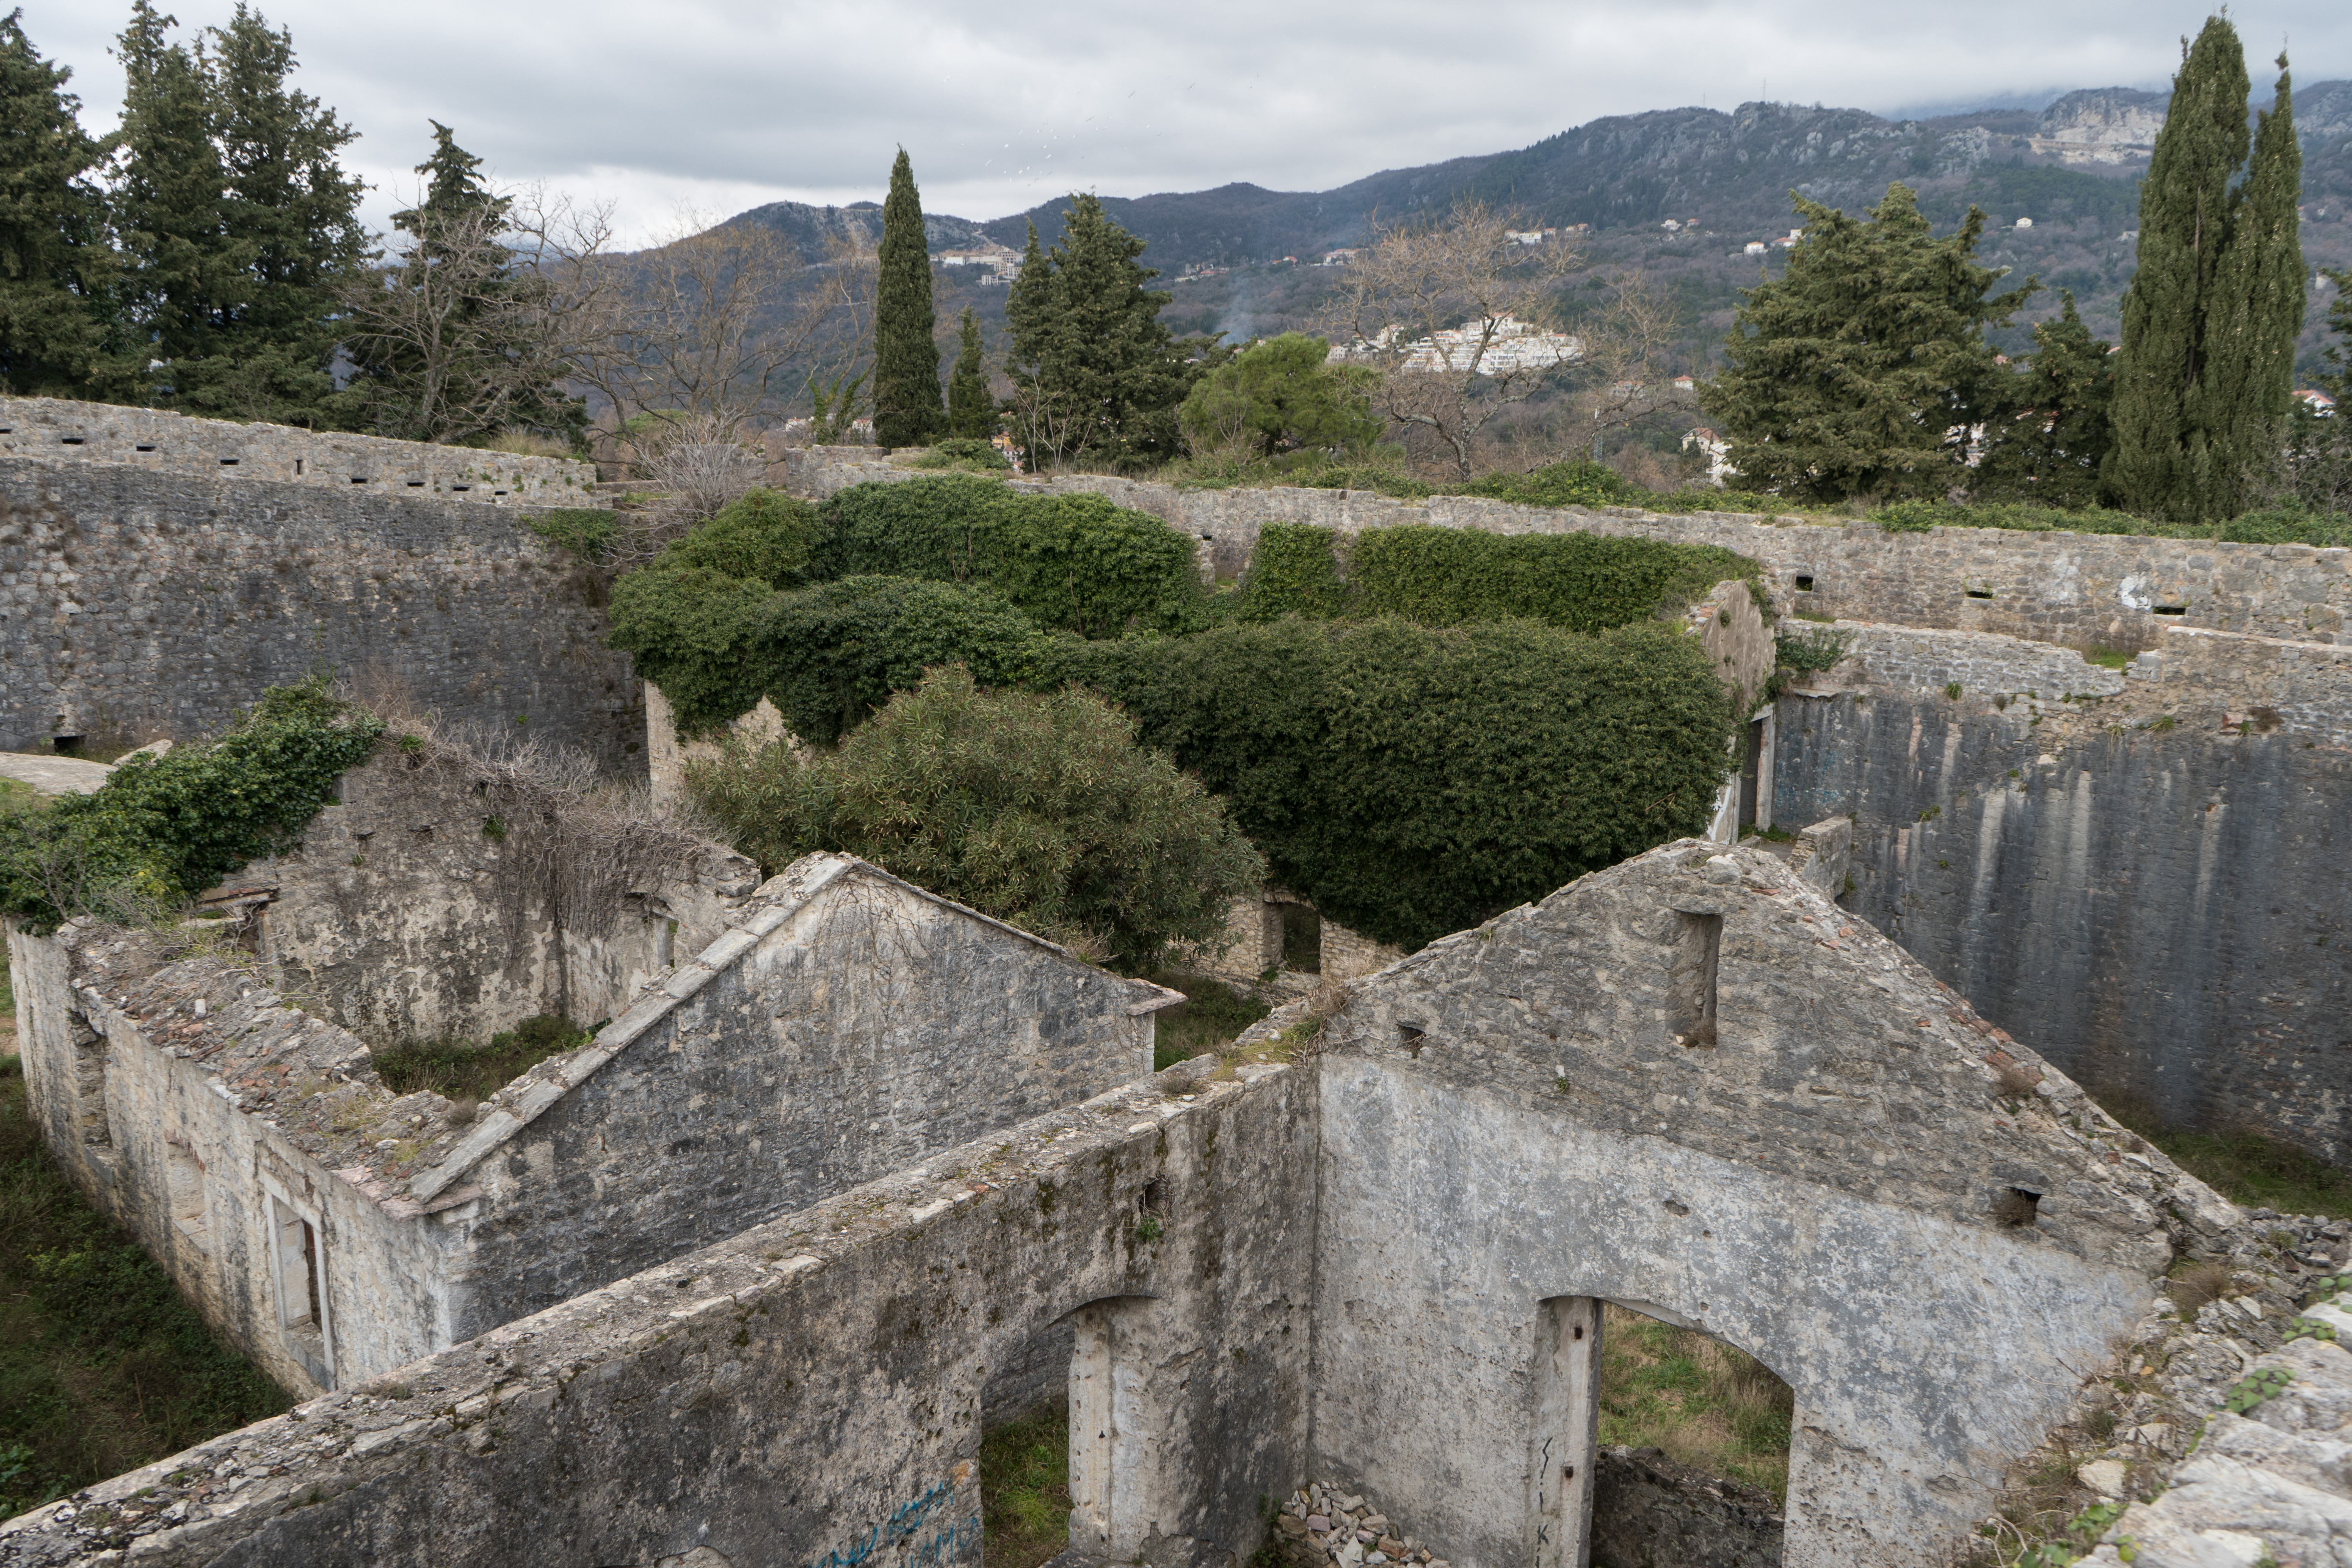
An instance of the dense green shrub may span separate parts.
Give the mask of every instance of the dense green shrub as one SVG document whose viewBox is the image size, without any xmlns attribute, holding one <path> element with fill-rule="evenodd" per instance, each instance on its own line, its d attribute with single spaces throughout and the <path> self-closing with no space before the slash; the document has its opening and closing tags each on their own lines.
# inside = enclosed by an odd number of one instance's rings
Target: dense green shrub
<svg viewBox="0 0 2352 1568">
<path fill-rule="evenodd" d="M 795 735 L 829 745 L 896 691 L 913 685 L 929 665 L 961 659 L 990 685 L 1022 683 L 1050 637 L 996 595 L 971 585 L 901 577 L 855 576 L 788 594 L 699 568 L 646 571 L 623 578 L 613 595 L 611 645 L 632 652 L 639 673 L 663 689 L 683 738 L 709 733 L 751 711 L 764 695 L 773 702 Z"/>
<path fill-rule="evenodd" d="M 1719 547 L 1581 533 L 1508 535 L 1416 524 L 1365 530 L 1349 546 L 1346 580 L 1340 579 L 1334 531 L 1293 524 L 1267 525 L 1244 583 L 1240 619 L 1264 621 L 1292 612 L 1313 616 L 1398 615 L 1434 626 L 1518 617 L 1593 633 L 1687 605 L 1720 581 L 1749 581 L 1760 604 L 1766 602 L 1759 563 Z"/>
<path fill-rule="evenodd" d="M 808 851 L 833 849 L 856 854 L 924 888 L 1133 969 L 1150 966 L 1170 944 L 1206 942 L 1221 931 L 1228 900 L 1262 884 L 1265 866 L 1215 799 L 1162 754 L 1136 744 L 1134 722 L 1087 692 L 984 692 L 961 666 L 948 666 L 895 697 L 835 750 L 797 756 L 788 745 L 729 740 L 719 758 L 688 764 L 687 787 L 739 846 L 772 872 Z"/>
<path fill-rule="evenodd" d="M 824 531 L 811 561 L 810 576 L 819 580 L 858 575 L 917 577 L 986 586 L 1045 627 L 1091 637 L 1115 636 L 1129 629 L 1178 630 L 1198 623 L 1203 602 L 1192 540 L 1162 521 L 1090 495 L 1037 496 L 1013 492 L 993 480 L 965 475 L 852 486 L 825 505 Z"/>
<path fill-rule="evenodd" d="M 1246 449 L 1264 456 L 1295 448 L 1349 449 L 1369 447 L 1381 434 L 1383 423 L 1370 407 L 1371 384 L 1379 378 L 1369 367 L 1331 363 L 1328 341 L 1300 332 L 1286 332 L 1246 345 L 1238 354 L 1200 376 L 1177 414 L 1188 445 L 1196 452 Z"/>
<path fill-rule="evenodd" d="M 1350 588 L 1341 576 L 1337 557 L 1338 531 L 1313 525 L 1276 521 L 1264 525 L 1241 583 L 1239 615 L 1244 620 L 1267 621 L 1291 613 L 1313 618 L 1336 618 L 1348 613 Z"/>
<path fill-rule="evenodd" d="M 527 525 L 541 538 L 593 563 L 604 563 L 620 525 L 620 516 L 614 510 L 596 508 L 553 508 L 529 515 Z"/>
<path fill-rule="evenodd" d="M 984 438 L 969 437 L 952 437 L 937 442 L 908 460 L 908 466 L 927 469 L 956 469 L 982 473 L 1004 473 L 1012 470 L 1013 463 L 992 442 Z"/>
<path fill-rule="evenodd" d="M 1585 872 L 1704 827 L 1727 768 L 1731 714 L 1701 645 L 1672 626 L 1648 622 L 1591 637 L 1521 620 L 1438 629 L 1393 619 L 1340 626 L 1293 618 L 1268 625 L 1218 627 L 1190 637 L 1057 644 L 1049 675 L 1100 689 L 1137 718 L 1145 743 L 1164 747 L 1227 801 L 1283 884 L 1307 894 L 1327 916 L 1375 937 L 1413 947 L 1549 892 Z"/>
<path fill-rule="evenodd" d="M 95 794 L 63 797 L 38 810 L 14 808 L 0 816 L 0 908 L 45 929 L 83 911 L 121 919 L 152 917 L 207 889 L 247 861 L 289 848 L 329 795 L 337 776 L 366 757 L 382 731 L 381 721 L 333 698 L 323 679 L 271 689 L 217 740 L 123 762 Z"/>
<path fill-rule="evenodd" d="M 1637 505 L 1644 493 L 1604 464 L 1588 458 L 1559 462 L 1527 472 L 1496 472 L 1462 486 L 1459 493 L 1493 499 L 1518 504 L 1548 507 Z"/>
<path fill-rule="evenodd" d="M 659 570 L 704 569 L 735 578 L 763 582 L 779 590 L 801 587 L 819 526 L 816 510 L 808 503 L 766 488 L 755 488 L 729 504 L 686 536 L 667 547 L 654 563 Z"/>
</svg>

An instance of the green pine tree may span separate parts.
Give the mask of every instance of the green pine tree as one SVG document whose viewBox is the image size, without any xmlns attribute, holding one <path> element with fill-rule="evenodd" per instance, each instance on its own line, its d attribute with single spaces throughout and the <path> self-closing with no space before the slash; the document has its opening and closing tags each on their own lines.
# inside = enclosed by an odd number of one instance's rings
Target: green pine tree
<svg viewBox="0 0 2352 1568">
<path fill-rule="evenodd" d="M 2251 139 L 2247 126 L 2249 83 L 2239 37 L 2226 16 L 2215 16 L 2188 47 L 2142 190 L 2137 269 L 2122 305 L 2122 353 L 2114 403 L 2116 446 L 2108 482 L 2132 510 L 2164 519 L 2216 524 L 2245 509 L 2251 474 L 2270 465 L 2287 413 L 2294 343 L 2303 312 L 2303 280 L 2294 211 L 2301 174 L 2283 58 L 2274 107 Z"/>
<path fill-rule="evenodd" d="M 960 353 L 954 363 L 948 392 L 948 431 L 952 437 L 984 439 L 993 437 L 998 426 L 998 416 L 992 400 L 983 361 L 981 330 L 974 310 L 967 305 L 960 320 Z"/>
<path fill-rule="evenodd" d="M 2001 272 L 1973 258 L 1986 216 L 1973 207 L 1958 233 L 1937 238 L 1909 188 L 1895 183 L 1864 222 L 1798 195 L 1794 200 L 1806 229 L 1782 276 L 1750 289 L 1726 350 L 1727 367 L 1709 386 L 1704 404 L 1727 438 L 1741 486 L 1823 501 L 1860 496 L 1940 495 L 1964 477 L 1969 430 L 1984 420 L 2003 384 L 1983 327 L 2005 321 L 2035 286 L 1991 296 Z"/>
<path fill-rule="evenodd" d="M 165 41 L 171 20 L 139 0 L 120 47 L 127 86 L 115 218 L 129 269 L 125 297 L 142 362 L 160 361 L 143 397 L 189 413 L 341 428 L 361 417 L 363 399 L 335 388 L 330 369 L 339 342 L 338 294 L 367 252 L 355 208 L 364 186 L 341 170 L 337 154 L 357 135 L 315 100 L 286 85 L 295 63 L 290 37 L 240 2 L 226 27 L 209 29 L 194 50 Z"/>
<path fill-rule="evenodd" d="M 926 445 L 944 431 L 948 420 L 942 405 L 929 251 L 919 195 L 907 153 L 901 147 L 894 163 L 883 212 L 883 231 L 877 256 L 873 415 L 877 444 L 887 448 Z"/>
<path fill-rule="evenodd" d="M 411 237 L 406 249 L 383 272 L 363 274 L 346 291 L 345 344 L 362 373 L 377 430 L 388 436 L 450 443 L 476 440 L 516 425 L 577 437 L 585 424 L 584 405 L 562 391 L 565 363 L 548 335 L 539 306 L 547 291 L 541 280 L 520 268 L 503 235 L 513 201 L 482 184 L 479 159 L 456 143 L 451 128 L 432 121 L 436 150 L 415 171 L 427 180 L 419 205 L 394 214 L 394 227 Z"/>
<path fill-rule="evenodd" d="M 2110 409 L 2113 389 L 2113 359 L 2106 342 L 2093 339 L 2070 292 L 2064 294 L 2062 318 L 2035 326 L 2031 364 L 1988 412 L 1984 451 L 1970 485 L 1979 499 L 2026 500 L 2061 509 L 2097 505 L 2101 498 L 2101 471 L 2114 443 Z"/>
<path fill-rule="evenodd" d="M 1112 221 L 1095 196 L 1087 194 L 1066 211 L 1064 238 L 1041 256 L 1033 224 L 1020 277 L 1008 298 L 1007 319 L 1013 341 L 1008 370 L 1015 389 L 1010 404 L 1033 465 L 1077 458 L 1121 465 L 1168 460 L 1182 451 L 1176 412 L 1200 374 L 1228 355 L 1210 340 L 1177 340 L 1158 316 L 1172 296 L 1143 287 L 1158 272 L 1137 263 L 1146 246 Z"/>
<path fill-rule="evenodd" d="M 71 70 L 42 59 L 22 29 L 19 9 L 0 21 L 0 387 L 15 395 L 85 398 L 91 395 L 90 378 L 106 344 L 112 257 L 106 242 L 104 197 L 87 176 L 101 158 L 101 148 L 79 127 L 78 98 L 62 90 Z"/>
</svg>

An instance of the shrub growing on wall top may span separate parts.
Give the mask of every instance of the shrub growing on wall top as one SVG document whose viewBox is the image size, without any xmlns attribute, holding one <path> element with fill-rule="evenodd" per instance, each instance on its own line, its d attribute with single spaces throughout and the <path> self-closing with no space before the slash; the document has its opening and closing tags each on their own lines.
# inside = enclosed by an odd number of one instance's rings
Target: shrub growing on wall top
<svg viewBox="0 0 2352 1568">
<path fill-rule="evenodd" d="M 248 860 L 289 849 L 324 803 L 336 776 L 365 758 L 383 729 L 381 721 L 330 696 L 323 679 L 271 689 L 218 740 L 126 761 L 92 795 L 64 796 L 38 809 L 20 807 L 0 816 L 0 908 L 45 929 L 84 912 L 123 921 L 152 917 L 210 888 Z"/>
<path fill-rule="evenodd" d="M 1204 597 L 1196 574 L 1193 541 L 1159 519 L 1089 495 L 1036 496 L 1010 491 L 1000 482 L 976 477 L 945 475 L 896 482 L 872 482 L 841 490 L 825 504 L 824 533 L 812 557 L 809 575 L 819 580 L 856 575 L 895 575 L 985 585 L 1046 628 L 1091 637 L 1116 636 L 1131 629 L 1179 630 L 1197 623 Z"/>
<path fill-rule="evenodd" d="M 1219 933 L 1230 899 L 1262 886 L 1265 866 L 1216 799 L 1162 754 L 1137 745 L 1133 722 L 1097 697 L 1075 689 L 1047 694 L 982 690 L 962 666 L 947 666 L 895 697 L 836 750 L 798 757 L 783 743 L 753 746 L 731 738 L 719 758 L 688 764 L 687 787 L 739 845 L 772 873 L 803 854 L 826 848 L 856 854 L 920 886 L 1132 970 L 1152 967 L 1171 943 L 1200 943 Z"/>
<path fill-rule="evenodd" d="M 1050 637 L 1000 597 L 976 586 L 902 577 L 855 576 L 788 593 L 700 568 L 638 573 L 622 580 L 614 592 L 612 645 L 632 652 L 639 673 L 663 689 L 681 737 L 709 734 L 751 711 L 763 696 L 773 702 L 794 733 L 810 742 L 831 745 L 897 691 L 914 685 L 929 665 L 962 660 L 988 685 L 1023 684 Z"/>
<path fill-rule="evenodd" d="M 1478 531 L 1412 524 L 1366 530 L 1348 543 L 1345 580 L 1341 578 L 1333 530 L 1278 522 L 1265 528 L 1244 585 L 1243 618 L 1264 621 L 1291 612 L 1312 616 L 1402 616 L 1431 625 L 1455 625 L 1517 617 L 1592 633 L 1653 617 L 1697 599 L 1717 583 L 1738 578 L 1749 582 L 1759 604 L 1766 602 L 1759 563 L 1722 547 L 1582 533 L 1505 535 Z"/>
</svg>

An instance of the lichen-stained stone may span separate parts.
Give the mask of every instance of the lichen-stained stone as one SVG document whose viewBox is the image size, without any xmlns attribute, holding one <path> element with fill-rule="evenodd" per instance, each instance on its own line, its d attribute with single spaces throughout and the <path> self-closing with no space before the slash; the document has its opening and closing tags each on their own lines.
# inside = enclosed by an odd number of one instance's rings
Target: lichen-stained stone
<svg viewBox="0 0 2352 1568">
<path fill-rule="evenodd" d="M 1928 1563 L 1987 1507 L 2003 1466 L 2064 1415 L 2081 1368 L 2104 1363 L 2180 1244 L 2217 1231 L 2235 1213 L 1875 932 L 1765 854 L 1683 841 L 1597 873 L 1363 980 L 1321 1034 L 1326 1210 L 1318 1245 L 1318 1475 L 1349 1479 L 1472 1563 L 1528 1562 L 1535 1336 L 1545 1300 L 1597 1296 L 1706 1331 L 1762 1360 L 1796 1390 L 1786 1563 Z"/>
</svg>

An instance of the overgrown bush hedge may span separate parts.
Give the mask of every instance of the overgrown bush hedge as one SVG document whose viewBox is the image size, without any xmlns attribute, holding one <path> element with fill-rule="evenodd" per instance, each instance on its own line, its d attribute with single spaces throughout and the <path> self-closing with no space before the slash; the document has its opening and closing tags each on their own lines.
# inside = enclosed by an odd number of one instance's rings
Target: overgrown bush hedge
<svg viewBox="0 0 2352 1568">
<path fill-rule="evenodd" d="M 1344 581 L 1333 530 L 1276 522 L 1263 530 L 1244 588 L 1241 618 L 1263 622 L 1291 612 L 1314 616 L 1399 615 L 1433 626 L 1519 617 L 1591 633 L 1626 625 L 1691 602 L 1719 581 L 1748 581 L 1759 604 L 1767 602 L 1759 563 L 1720 547 L 1582 533 L 1506 535 L 1474 530 L 1411 525 L 1365 530 L 1350 542 Z"/>
<path fill-rule="evenodd" d="M 1024 684 L 1049 639 L 1031 619 L 979 586 L 902 577 L 857 576 L 788 593 L 703 568 L 643 571 L 623 578 L 613 592 L 611 644 L 633 653 L 638 673 L 663 689 L 683 738 L 709 734 L 751 711 L 763 696 L 772 701 L 796 735 L 830 745 L 933 664 L 963 661 L 988 685 Z"/>
<path fill-rule="evenodd" d="M 1519 620 L 1439 629 L 1396 619 L 1336 625 L 1294 618 L 1267 625 L 1219 627 L 1191 637 L 1057 644 L 1044 679 L 1073 679 L 1098 689 L 1137 718 L 1144 742 L 1163 747 L 1226 800 L 1282 883 L 1306 893 L 1327 916 L 1379 939 L 1413 947 L 1548 893 L 1578 876 L 1705 826 L 1726 768 L 1732 715 L 1701 645 L 1675 627 L 1645 622 L 1592 637 Z"/>
<path fill-rule="evenodd" d="M 1197 575 L 1193 541 L 1160 520 L 1090 495 L 1037 496 L 1010 491 L 1000 482 L 977 477 L 946 475 L 903 481 L 866 483 L 839 491 L 826 503 L 808 575 L 818 581 L 860 575 L 889 575 L 977 584 L 990 589 L 1045 627 L 1098 638 L 1137 629 L 1181 630 L 1198 625 L 1205 597 Z"/>
<path fill-rule="evenodd" d="M 120 919 L 151 918 L 195 896 L 251 859 L 289 849 L 329 795 L 334 778 L 366 757 L 383 729 L 380 721 L 331 697 L 323 679 L 271 689 L 216 741 L 124 761 L 92 795 L 64 796 L 39 809 L 16 807 L 0 816 L 0 908 L 45 930 L 85 911 Z"/>
</svg>

